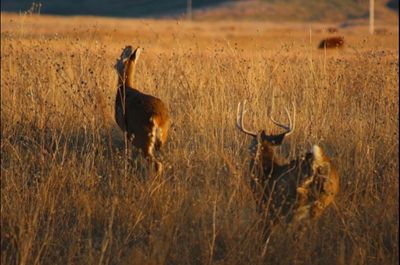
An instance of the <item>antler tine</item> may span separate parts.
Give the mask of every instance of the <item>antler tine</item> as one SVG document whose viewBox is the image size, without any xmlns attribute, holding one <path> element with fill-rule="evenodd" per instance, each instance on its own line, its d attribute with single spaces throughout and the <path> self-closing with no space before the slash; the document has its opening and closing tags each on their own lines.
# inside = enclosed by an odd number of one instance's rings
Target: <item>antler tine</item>
<svg viewBox="0 0 400 265">
<path fill-rule="evenodd" d="M 245 112 L 244 108 L 245 108 L 246 101 L 244 101 L 243 104 L 243 106 L 241 102 L 238 103 L 237 112 L 237 119 L 236 124 L 238 128 L 239 129 L 243 132 L 252 136 L 255 137 L 257 136 L 257 133 L 248 130 L 244 128 L 243 121 L 243 117 Z"/>
<path fill-rule="evenodd" d="M 285 106 L 285 110 L 289 120 L 289 126 L 287 126 L 283 124 L 278 122 L 272 117 L 270 117 L 271 121 L 276 125 L 280 127 L 285 129 L 287 132 L 285 133 L 286 135 L 287 136 L 293 133 L 293 132 L 295 128 L 295 124 L 296 110 L 295 105 L 292 101 L 293 110 L 294 112 L 293 119 L 293 123 L 288 110 Z"/>
</svg>

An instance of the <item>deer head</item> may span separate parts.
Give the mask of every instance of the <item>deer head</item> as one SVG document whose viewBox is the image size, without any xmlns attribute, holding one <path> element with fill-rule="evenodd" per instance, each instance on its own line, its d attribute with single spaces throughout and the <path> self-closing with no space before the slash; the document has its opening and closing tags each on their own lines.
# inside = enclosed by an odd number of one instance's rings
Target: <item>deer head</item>
<svg viewBox="0 0 400 265">
<path fill-rule="evenodd" d="M 143 50 L 139 47 L 134 50 L 133 51 L 132 46 L 128 45 L 123 49 L 121 54 L 119 58 L 116 60 L 116 64 L 114 66 L 118 74 L 118 84 L 120 85 L 124 85 L 127 87 L 133 88 L 134 86 L 134 76 L 136 64 L 139 57 L 142 51 Z"/>
<path fill-rule="evenodd" d="M 261 130 L 257 132 L 246 129 L 243 122 L 245 110 L 246 101 L 244 101 L 243 104 L 239 103 L 237 111 L 237 121 L 236 125 L 242 132 L 253 137 L 253 140 L 250 146 L 250 150 L 254 158 L 252 160 L 252 164 L 256 163 L 261 166 L 266 173 L 285 164 L 286 160 L 282 157 L 275 153 L 275 148 L 281 145 L 286 137 L 293 133 L 295 126 L 295 108 L 293 103 L 294 112 L 293 121 L 290 116 L 288 109 L 286 107 L 285 110 L 289 121 L 289 125 L 285 125 L 276 121 L 273 117 L 269 117 L 273 123 L 279 127 L 284 129 L 284 132 L 277 134 L 268 134 L 266 130 Z"/>
</svg>

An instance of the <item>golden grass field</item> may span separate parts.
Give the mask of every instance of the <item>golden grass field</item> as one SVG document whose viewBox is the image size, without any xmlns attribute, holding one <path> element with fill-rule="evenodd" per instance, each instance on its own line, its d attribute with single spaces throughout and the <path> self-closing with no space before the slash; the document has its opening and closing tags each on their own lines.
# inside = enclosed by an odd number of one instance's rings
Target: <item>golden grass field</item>
<svg viewBox="0 0 400 265">
<path fill-rule="evenodd" d="M 346 40 L 345 48 L 323 51 L 316 48 L 322 38 L 328 36 L 322 24 L 302 24 L 254 22 L 191 22 L 168 20 L 138 20 L 84 17 L 62 17 L 18 15 L 2 13 L 1 19 L 1 264 L 301 264 L 399 264 L 399 176 L 398 25 L 385 26 L 386 34 L 369 35 L 367 25 L 338 30 Z M 286 157 L 293 158 L 309 150 L 313 144 L 320 144 L 332 159 L 340 175 L 341 187 L 335 206 L 329 208 L 300 241 L 294 242 L 284 229 L 271 238 L 265 257 L 261 257 L 263 246 L 259 216 L 248 184 L 249 138 L 235 128 L 237 102 L 246 98 L 248 102 L 247 127 L 278 132 L 268 118 L 274 90 L 277 118 L 284 118 L 284 106 L 296 105 L 296 130 L 286 141 L 281 151 Z M 128 44 L 145 48 L 137 65 L 137 88 L 163 99 L 171 110 L 172 124 L 168 142 L 163 151 L 164 171 L 161 176 L 146 178 L 132 165 L 125 167 L 123 136 L 113 119 L 117 77 L 113 66 L 123 47 Z"/>
</svg>

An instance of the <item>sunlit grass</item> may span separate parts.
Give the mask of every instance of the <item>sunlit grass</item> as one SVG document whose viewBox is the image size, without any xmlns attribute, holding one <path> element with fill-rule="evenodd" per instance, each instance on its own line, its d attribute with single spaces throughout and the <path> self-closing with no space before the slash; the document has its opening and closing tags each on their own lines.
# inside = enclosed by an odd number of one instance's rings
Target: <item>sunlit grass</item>
<svg viewBox="0 0 400 265">
<path fill-rule="evenodd" d="M 320 39 L 328 34 L 318 31 L 319 25 L 274 25 L 255 22 L 187 23 L 172 21 L 132 20 L 2 15 L 1 58 L 1 260 L 6 264 L 265 264 L 398 264 L 398 169 L 398 29 L 389 26 L 387 35 L 369 36 L 366 28 L 349 28 L 338 33 L 345 36 L 345 49 L 322 51 L 316 49 Z M 302 242 L 294 243 L 282 232 L 271 241 L 265 262 L 260 257 L 262 250 L 261 231 L 257 225 L 259 220 L 248 184 L 248 139 L 235 128 L 235 114 L 237 103 L 245 98 L 249 103 L 248 128 L 276 130 L 267 118 L 274 89 L 278 118 L 284 116 L 283 108 L 293 101 L 297 106 L 296 131 L 287 140 L 282 152 L 291 158 L 307 150 L 314 144 L 320 144 L 327 150 L 340 174 L 341 190 L 337 200 L 337 208 L 331 207 L 312 228 Z M 144 51 L 138 63 L 137 87 L 143 91 L 157 96 L 167 103 L 172 117 L 171 132 L 163 154 L 166 170 L 162 176 L 144 180 L 133 166 L 124 171 L 123 137 L 112 117 L 117 77 L 112 65 L 126 44 L 143 47 Z"/>
</svg>

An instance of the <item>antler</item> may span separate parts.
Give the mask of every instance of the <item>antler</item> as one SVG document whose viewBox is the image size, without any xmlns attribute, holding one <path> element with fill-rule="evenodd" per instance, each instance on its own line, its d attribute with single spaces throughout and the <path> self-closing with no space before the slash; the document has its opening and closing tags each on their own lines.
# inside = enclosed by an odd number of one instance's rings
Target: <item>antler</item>
<svg viewBox="0 0 400 265">
<path fill-rule="evenodd" d="M 296 110 L 295 105 L 292 101 L 293 111 L 294 112 L 293 119 L 293 123 L 288 110 L 285 106 L 285 110 L 289 120 L 289 126 L 287 126 L 283 124 L 276 121 L 272 116 L 272 113 L 270 118 L 273 123 L 278 126 L 285 129 L 286 130 L 285 135 L 286 136 L 292 134 L 295 128 L 295 124 Z"/>
<path fill-rule="evenodd" d="M 238 103 L 237 114 L 237 122 L 236 124 L 239 129 L 243 132 L 254 137 L 258 136 L 257 135 L 257 133 L 252 131 L 250 131 L 244 128 L 243 123 L 243 117 L 245 112 L 244 108 L 245 108 L 246 101 L 244 101 L 243 104 L 243 106 L 241 102 Z"/>
</svg>

